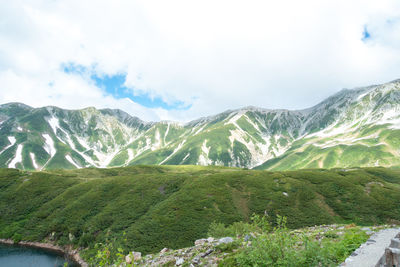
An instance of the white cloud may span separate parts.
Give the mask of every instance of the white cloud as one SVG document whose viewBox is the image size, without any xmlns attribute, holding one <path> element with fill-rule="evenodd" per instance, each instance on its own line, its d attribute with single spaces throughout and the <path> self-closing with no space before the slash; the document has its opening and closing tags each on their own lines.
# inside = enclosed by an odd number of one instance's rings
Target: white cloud
<svg viewBox="0 0 400 267">
<path fill-rule="evenodd" d="M 133 115 L 149 120 L 162 119 L 186 120 L 248 105 L 253 105 L 268 108 L 282 108 L 299 109 L 311 106 L 344 87 L 348 88 L 378 83 L 399 78 L 400 56 L 400 4 L 396 1 L 322 1 L 318 0 L 308 1 L 208 1 L 127 1 L 82 1 L 74 0 L 52 1 L 10 1 L 0 0 L 0 26 L 0 102 L 19 101 L 35 106 L 56 105 L 67 108 L 77 108 L 88 106 L 121 108 Z M 136 94 L 146 93 L 153 97 L 162 97 L 168 104 L 178 100 L 192 105 L 188 111 L 152 109 L 107 95 L 88 78 L 64 73 L 61 67 L 62 63 L 72 63 L 94 68 L 99 74 L 127 73 L 126 85 L 135 89 Z M 370 32 L 371 38 L 365 42 L 361 40 L 364 27 Z"/>
</svg>

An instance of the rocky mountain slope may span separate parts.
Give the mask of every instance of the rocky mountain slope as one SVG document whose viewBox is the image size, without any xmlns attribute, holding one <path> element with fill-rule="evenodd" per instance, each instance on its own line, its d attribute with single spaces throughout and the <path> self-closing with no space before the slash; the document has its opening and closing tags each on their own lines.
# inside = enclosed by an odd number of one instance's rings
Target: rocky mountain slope
<svg viewBox="0 0 400 267">
<path fill-rule="evenodd" d="M 0 167 L 27 169 L 40 169 L 123 166 L 137 164 L 169 164 L 218 165 L 279 170 L 306 168 L 322 168 L 364 166 L 395 166 L 400 164 L 400 79 L 389 83 L 350 90 L 343 90 L 311 108 L 297 111 L 283 110 L 272 110 L 250 107 L 225 112 L 186 123 L 168 122 L 145 122 L 120 110 L 87 108 L 80 110 L 66 110 L 55 107 L 34 108 L 18 103 L 0 105 Z"/>
</svg>

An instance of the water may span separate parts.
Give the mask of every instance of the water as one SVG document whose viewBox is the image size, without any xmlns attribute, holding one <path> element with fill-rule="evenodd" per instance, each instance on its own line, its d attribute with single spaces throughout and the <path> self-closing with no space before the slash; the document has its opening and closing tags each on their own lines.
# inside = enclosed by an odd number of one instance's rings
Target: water
<svg viewBox="0 0 400 267">
<path fill-rule="evenodd" d="M 69 261 L 64 258 L 64 256 L 47 250 L 26 247 L 18 246 L 13 246 L 0 244 L 0 267 L 59 267 L 63 267 L 66 262 L 69 264 L 67 265 L 73 267 L 79 266 L 74 263 Z"/>
</svg>

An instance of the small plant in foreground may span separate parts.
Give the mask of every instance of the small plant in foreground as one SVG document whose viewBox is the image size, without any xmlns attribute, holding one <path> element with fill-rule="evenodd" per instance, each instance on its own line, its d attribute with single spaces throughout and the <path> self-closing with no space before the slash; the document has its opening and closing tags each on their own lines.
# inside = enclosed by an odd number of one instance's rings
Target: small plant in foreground
<svg viewBox="0 0 400 267">
<path fill-rule="evenodd" d="M 134 263 L 128 264 L 125 260 L 125 251 L 121 247 L 116 245 L 117 242 L 115 238 L 111 240 L 108 239 L 106 243 L 98 243 L 94 246 L 97 251 L 96 255 L 88 261 L 95 266 L 112 266 L 110 265 L 120 266 L 124 264 L 123 266 L 131 267 L 134 266 Z M 126 242 L 125 233 L 124 234 L 124 242 Z M 133 259 L 132 254 L 130 259 Z"/>
<path fill-rule="evenodd" d="M 265 232 L 269 232 L 271 229 L 271 227 L 267 216 L 261 216 L 254 213 L 251 218 L 252 223 L 240 222 L 235 222 L 231 225 L 227 226 L 224 225 L 226 224 L 214 222 L 210 224 L 209 229 L 207 235 L 213 237 L 238 236 L 242 236 L 254 232 L 260 233 Z"/>
</svg>

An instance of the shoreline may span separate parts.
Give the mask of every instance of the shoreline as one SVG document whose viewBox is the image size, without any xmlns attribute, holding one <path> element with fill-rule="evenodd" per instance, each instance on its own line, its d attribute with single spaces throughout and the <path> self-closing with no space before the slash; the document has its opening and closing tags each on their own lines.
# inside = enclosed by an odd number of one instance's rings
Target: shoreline
<svg viewBox="0 0 400 267">
<path fill-rule="evenodd" d="M 54 252 L 63 254 L 64 255 L 78 264 L 82 267 L 88 267 L 89 265 L 80 257 L 79 252 L 77 249 L 73 249 L 72 247 L 63 247 L 49 243 L 34 242 L 26 241 L 21 241 L 17 243 L 16 243 L 11 239 L 0 239 L 0 244 L 13 245 L 22 246 L 42 249 Z"/>
</svg>

